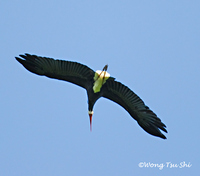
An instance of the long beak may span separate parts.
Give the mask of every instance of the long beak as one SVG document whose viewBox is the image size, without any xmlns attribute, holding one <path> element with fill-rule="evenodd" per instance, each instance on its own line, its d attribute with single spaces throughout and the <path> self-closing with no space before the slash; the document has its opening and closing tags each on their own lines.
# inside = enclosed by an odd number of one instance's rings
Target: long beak
<svg viewBox="0 0 200 176">
<path fill-rule="evenodd" d="M 92 131 L 92 115 L 94 114 L 89 114 L 90 122 L 90 131 Z"/>
</svg>

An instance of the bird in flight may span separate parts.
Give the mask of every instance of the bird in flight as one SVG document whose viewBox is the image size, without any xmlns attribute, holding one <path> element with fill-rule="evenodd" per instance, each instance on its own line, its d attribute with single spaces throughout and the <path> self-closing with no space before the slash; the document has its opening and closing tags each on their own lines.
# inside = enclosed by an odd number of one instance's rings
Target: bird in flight
<svg viewBox="0 0 200 176">
<path fill-rule="evenodd" d="M 36 55 L 25 54 L 23 55 L 18 55 L 21 57 L 15 57 L 17 61 L 21 63 L 27 70 L 38 75 L 42 75 L 51 78 L 67 81 L 75 84 L 86 89 L 88 98 L 88 112 L 90 120 L 90 129 L 92 129 L 92 125 L 93 107 L 96 101 L 101 97 L 109 99 L 115 102 L 124 108 L 138 123 L 146 132 L 150 134 L 161 138 L 166 139 L 166 137 L 162 134 L 160 130 L 161 130 L 167 133 L 166 127 L 152 110 L 150 110 L 148 106 L 146 106 L 139 96 L 138 96 L 131 90 L 128 87 L 117 81 L 107 72 L 108 64 L 101 70 L 94 71 L 87 66 L 76 62 L 60 60 L 56 60 L 51 58 L 45 57 L 36 56 Z"/>
</svg>

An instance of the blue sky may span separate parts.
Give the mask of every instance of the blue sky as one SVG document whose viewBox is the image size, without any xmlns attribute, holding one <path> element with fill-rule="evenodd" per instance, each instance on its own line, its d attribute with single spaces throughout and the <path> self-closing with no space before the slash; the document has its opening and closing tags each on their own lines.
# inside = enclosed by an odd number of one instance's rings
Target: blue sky
<svg viewBox="0 0 200 176">
<path fill-rule="evenodd" d="M 13 176 L 43 176 L 86 175 L 90 176 L 113 175 L 118 176 L 125 175 L 129 176 L 138 175 L 195 175 L 199 170 L 199 136 L 200 110 L 199 106 L 200 74 L 200 22 L 199 1 L 134 1 L 126 1 L 59 0 L 37 1 L 39 0 L 15 0 L 0 2 L 0 46 L 1 56 L 0 83 L 1 87 L 0 96 L 1 100 L 0 123 L 0 175 Z M 63 81 L 59 81 L 35 75 L 27 71 L 16 61 L 14 57 L 27 52 L 31 54 L 75 61 L 85 64 L 95 70 L 104 68 L 105 63 L 109 65 L 108 72 L 119 81 L 126 85 L 141 97 L 144 101 L 162 120 L 167 126 L 167 141 L 152 136 L 143 131 L 124 109 L 109 100 L 101 98 L 94 106 L 93 131 L 89 131 L 89 119 L 87 109 L 87 98 L 85 90 L 75 85 Z M 138 167 L 140 162 L 151 164 L 164 165 L 163 170 L 158 167 Z M 170 163 L 179 165 L 184 162 L 192 167 L 170 168 Z"/>
</svg>

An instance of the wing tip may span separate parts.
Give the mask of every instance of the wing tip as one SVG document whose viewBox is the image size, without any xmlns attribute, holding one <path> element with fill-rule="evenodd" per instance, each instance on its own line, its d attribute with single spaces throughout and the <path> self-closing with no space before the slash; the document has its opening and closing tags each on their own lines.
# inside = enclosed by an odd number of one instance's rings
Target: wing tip
<svg viewBox="0 0 200 176">
<path fill-rule="evenodd" d="M 160 137 L 159 135 L 158 137 L 159 137 L 166 140 L 168 138 L 166 136 L 161 133 Z"/>
<path fill-rule="evenodd" d="M 154 136 L 159 137 L 163 139 L 167 139 L 165 135 L 161 133 L 163 132 L 159 131 L 161 130 L 165 132 L 168 133 L 166 129 L 164 128 L 166 127 L 162 122 L 160 123 L 164 125 L 157 125 L 150 123 L 145 123 L 141 121 L 137 123 L 141 126 L 139 127 L 141 127 L 148 133 Z"/>
</svg>

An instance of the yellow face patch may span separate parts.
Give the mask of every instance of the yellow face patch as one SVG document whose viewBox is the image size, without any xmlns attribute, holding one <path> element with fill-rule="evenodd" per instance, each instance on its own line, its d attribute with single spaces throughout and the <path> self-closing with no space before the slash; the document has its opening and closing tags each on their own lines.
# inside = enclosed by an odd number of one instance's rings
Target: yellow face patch
<svg viewBox="0 0 200 176">
<path fill-rule="evenodd" d="M 110 76 L 110 74 L 108 72 L 104 71 L 97 70 L 95 73 L 94 80 L 95 81 L 94 84 L 93 89 L 94 93 L 100 92 L 100 90 L 102 86 Z"/>
</svg>

